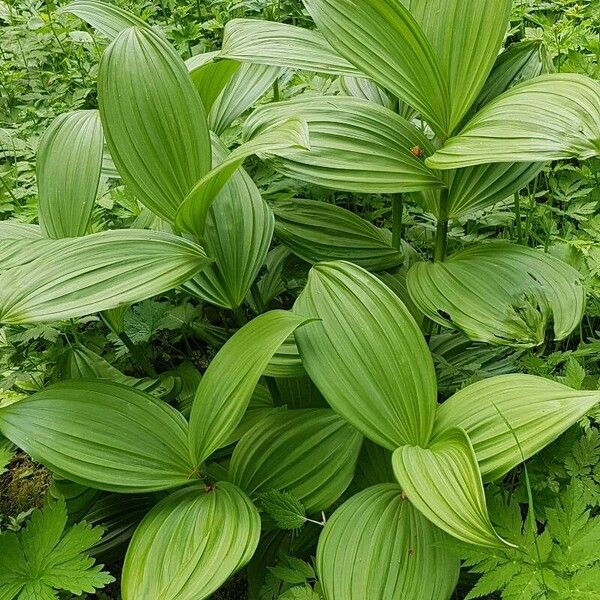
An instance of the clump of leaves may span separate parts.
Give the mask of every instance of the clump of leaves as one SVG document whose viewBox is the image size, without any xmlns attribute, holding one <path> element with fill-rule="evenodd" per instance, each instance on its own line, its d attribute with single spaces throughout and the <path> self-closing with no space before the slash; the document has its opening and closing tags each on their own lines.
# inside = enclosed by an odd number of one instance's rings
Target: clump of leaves
<svg viewBox="0 0 600 600">
<path fill-rule="evenodd" d="M 93 527 L 83 521 L 67 529 L 67 512 L 64 500 L 49 502 L 43 509 L 34 511 L 27 526 L 21 532 L 8 532 L 0 535 L 0 597 L 6 600 L 16 599 L 21 600 L 59 600 L 58 591 L 65 590 L 77 595 L 86 592 L 90 593 L 114 581 L 113 577 L 103 569 L 103 565 L 95 565 L 95 560 L 88 555 L 88 551 L 102 538 L 103 528 Z"/>
</svg>

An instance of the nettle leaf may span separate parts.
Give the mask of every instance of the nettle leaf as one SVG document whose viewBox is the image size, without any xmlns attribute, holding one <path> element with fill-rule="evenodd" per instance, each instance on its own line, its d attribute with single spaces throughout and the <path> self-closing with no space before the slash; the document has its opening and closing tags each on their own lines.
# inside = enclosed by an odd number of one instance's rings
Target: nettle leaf
<svg viewBox="0 0 600 600">
<path fill-rule="evenodd" d="M 347 501 L 330 517 L 319 539 L 316 563 L 320 582 L 327 600 L 378 600 L 397 598 L 416 600 L 448 599 L 456 586 L 461 562 L 444 549 L 445 535 L 417 511 L 403 495 L 400 487 L 394 484 L 382 484 L 364 490 Z"/>
<path fill-rule="evenodd" d="M 211 453 L 225 443 L 242 419 L 260 377 L 277 349 L 295 330 L 310 319 L 289 312 L 277 310 L 262 314 L 243 327 L 231 337 L 214 358 L 203 376 L 195 396 L 191 412 L 189 433 L 191 454 L 196 465 L 200 465 Z"/>
<path fill-rule="evenodd" d="M 231 309 L 239 307 L 246 297 L 251 286 L 263 265 L 271 243 L 274 227 L 274 215 L 262 198 L 258 189 L 250 177 L 242 168 L 234 173 L 210 206 L 204 231 L 204 243 L 206 251 L 215 261 L 184 286 L 188 291 L 213 304 Z M 226 158 L 226 150 L 216 137 L 213 141 L 214 162 L 218 164 Z"/>
<path fill-rule="evenodd" d="M 316 265 L 310 272 L 307 285 L 296 301 L 294 312 L 319 319 L 297 331 L 295 335 L 305 369 L 330 405 L 367 437 L 390 450 L 407 443 L 426 444 L 430 437 L 436 405 L 436 379 L 431 355 L 421 331 L 408 310 L 395 293 L 376 277 L 359 267 L 345 262 L 340 261 Z"/>
<path fill-rule="evenodd" d="M 414 264 L 407 275 L 408 290 L 415 304 L 432 320 L 442 325 L 461 330 L 472 340 L 504 345 L 528 347 L 536 346 L 544 342 L 547 329 L 552 328 L 554 340 L 564 339 L 580 323 L 585 306 L 585 293 L 580 274 L 569 265 L 543 251 L 503 242 L 494 242 L 470 247 L 455 253 L 443 262 L 428 263 L 422 262 Z"/>
<path fill-rule="evenodd" d="M 310 410 L 280 410 L 268 415 L 242 437 L 235 449 L 230 464 L 230 480 L 251 496 L 272 490 L 289 492 L 305 506 L 307 512 L 312 513 L 326 509 L 338 499 L 351 482 L 363 437 L 339 416 L 329 409 Z"/>
<path fill-rule="evenodd" d="M 115 580 L 108 572 L 102 570 L 104 565 L 95 565 L 94 559 L 89 556 L 91 547 L 99 541 L 104 530 L 100 527 L 90 527 L 87 523 L 83 522 L 67 528 L 67 510 L 64 500 L 49 501 L 43 509 L 34 511 L 26 527 L 19 532 L 7 531 L 0 535 L 0 597 L 6 600 L 11 600 L 18 596 L 20 600 L 49 599 L 58 598 L 56 591 L 63 590 L 79 596 L 84 592 L 92 593 Z"/>
<path fill-rule="evenodd" d="M 45 132 L 40 141 L 36 166 L 39 197 L 38 203 L 40 226 L 46 237 L 55 238 L 83 236 L 87 231 L 96 197 L 101 172 L 104 140 L 99 114 L 97 110 L 83 110 L 63 114 L 56 118 Z"/>
<path fill-rule="evenodd" d="M 502 539 L 493 528 L 488 513 L 482 481 L 473 448 L 466 433 L 460 428 L 447 429 L 426 448 L 415 446 L 402 446 L 395 451 L 392 458 L 394 472 L 399 483 L 413 505 L 433 523 L 451 535 L 465 542 L 481 546 L 494 547 L 512 544 Z"/>
<path fill-rule="evenodd" d="M 40 241 L 46 251 L 26 264 L 0 273 L 0 322 L 12 324 L 42 322 L 77 317 L 146 299 L 180 285 L 210 263 L 201 247 L 180 237 L 165 233 L 134 229 L 108 231 L 79 238 Z"/>
<path fill-rule="evenodd" d="M 104 53 L 100 65 L 98 79 L 99 108 L 110 154 L 123 180 L 145 206 L 167 221 L 174 221 L 177 210 L 196 182 L 211 169 L 211 147 L 207 120 L 202 102 L 190 78 L 185 65 L 173 47 L 151 29 L 135 27 L 122 31 Z"/>
<path fill-rule="evenodd" d="M 399 266 L 403 261 L 404 257 L 402 252 L 392 246 L 389 231 L 381 229 L 350 211 L 329 203 L 311 200 L 289 200 L 276 203 L 273 207 L 276 220 L 275 229 L 278 239 L 298 256 L 311 264 L 324 261 L 343 259 L 371 270 L 383 270 Z"/>
<path fill-rule="evenodd" d="M 510 89 L 489 103 L 474 116 L 457 136 L 451 138 L 432 156 L 425 161 L 432 169 L 451 169 L 496 162 L 538 162 L 576 158 L 583 160 L 600 155 L 600 83 L 580 74 L 548 74 L 524 82 Z"/>
<path fill-rule="evenodd" d="M 176 225 L 180 228 L 194 234 L 200 239 L 204 239 L 204 231 L 209 210 L 216 197 L 233 175 L 242 165 L 245 159 L 254 154 L 277 154 L 292 148 L 308 148 L 309 144 L 307 125 L 301 118 L 291 118 L 282 122 L 272 125 L 251 139 L 236 148 L 213 169 L 195 184 L 177 211 Z"/>
<path fill-rule="evenodd" d="M 278 528 L 286 530 L 294 530 L 303 526 L 306 521 L 306 507 L 293 494 L 283 491 L 271 490 L 260 494 L 258 498 L 261 509 L 266 512 L 274 521 Z"/>
<path fill-rule="evenodd" d="M 90 487 L 123 493 L 147 492 L 171 488 L 187 483 L 195 470 L 190 460 L 187 442 L 187 423 L 181 414 L 167 404 L 145 393 L 124 385 L 101 380 L 74 380 L 57 383 L 20 401 L 0 409 L 0 432 L 37 460 L 61 476 Z"/>
<path fill-rule="evenodd" d="M 277 122 L 294 117 L 303 119 L 308 123 L 310 149 L 297 148 L 268 157 L 276 169 L 289 177 L 330 188 L 365 193 L 390 193 L 415 191 L 443 186 L 439 175 L 428 169 L 414 151 L 418 147 L 427 155 L 434 152 L 432 145 L 422 132 L 391 110 L 363 99 L 344 96 L 300 98 L 284 102 L 272 103 L 259 108 L 249 116 L 244 125 L 245 137 L 251 136 Z"/>
<path fill-rule="evenodd" d="M 335 75 L 356 75 L 360 73 L 353 65 L 336 53 L 327 41 L 319 32 L 282 23 L 252 19 L 232 19 L 225 24 L 222 47 L 220 58 L 279 67 L 299 69 Z"/>
<path fill-rule="evenodd" d="M 60 9 L 61 10 L 75 15 L 86 22 L 99 32 L 112 40 L 123 30 L 132 27 L 137 27 L 148 28 L 149 26 L 143 21 L 128 11 L 102 0 L 77 0 Z"/>
<path fill-rule="evenodd" d="M 321 32 L 337 52 L 380 85 L 419 111 L 438 133 L 447 134 L 451 131 L 448 81 L 434 49 L 416 20 L 400 1 L 383 3 L 378 0 L 305 0 L 304 4 Z"/>
<path fill-rule="evenodd" d="M 227 482 L 221 482 L 209 488 L 197 486 L 181 490 L 167 497 L 151 510 L 136 530 L 127 552 L 122 575 L 122 600 L 139 600 L 143 598 L 154 598 L 164 600 L 202 600 L 209 597 L 234 573 L 244 566 L 252 557 L 260 538 L 260 517 L 257 510 L 244 493 L 235 486 Z"/>
<path fill-rule="evenodd" d="M 468 386 L 456 393 L 438 408 L 434 428 L 434 435 L 441 435 L 446 429 L 458 427 L 466 431 L 471 441 L 484 480 L 491 481 L 500 478 L 513 468 L 545 447 L 580 419 L 600 401 L 600 392 L 575 390 L 554 381 L 530 375 L 512 374 L 488 378 Z"/>
</svg>

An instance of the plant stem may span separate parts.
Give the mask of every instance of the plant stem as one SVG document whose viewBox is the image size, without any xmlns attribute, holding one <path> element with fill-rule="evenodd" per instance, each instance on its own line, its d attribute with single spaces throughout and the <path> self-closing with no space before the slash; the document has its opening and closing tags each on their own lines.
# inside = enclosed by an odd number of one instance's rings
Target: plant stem
<svg viewBox="0 0 600 600">
<path fill-rule="evenodd" d="M 279 82 L 278 78 L 276 78 L 273 83 L 273 102 L 279 102 L 280 100 L 280 95 Z"/>
<path fill-rule="evenodd" d="M 404 205 L 402 194 L 394 194 L 392 197 L 392 246 L 400 251 L 401 246 L 402 230 L 402 224 Z"/>
<path fill-rule="evenodd" d="M 120 332 L 118 336 L 127 348 L 134 359 L 143 370 L 148 377 L 155 377 L 158 375 L 143 351 L 142 351 L 136 346 L 125 332 Z"/>
<path fill-rule="evenodd" d="M 522 245 L 523 237 L 521 216 L 520 205 L 520 197 L 518 192 L 515 192 L 514 197 L 515 220 L 516 224 L 517 232 L 517 243 Z"/>
<path fill-rule="evenodd" d="M 439 262 L 443 261 L 446 256 L 447 247 L 448 227 L 448 189 L 442 189 L 440 196 L 440 201 L 437 226 L 434 253 L 434 261 Z"/>
</svg>

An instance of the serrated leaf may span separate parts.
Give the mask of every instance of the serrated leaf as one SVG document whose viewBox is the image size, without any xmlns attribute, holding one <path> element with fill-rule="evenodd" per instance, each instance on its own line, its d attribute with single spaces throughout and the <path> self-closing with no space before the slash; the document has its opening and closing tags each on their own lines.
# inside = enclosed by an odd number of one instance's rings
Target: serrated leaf
<svg viewBox="0 0 600 600">
<path fill-rule="evenodd" d="M 306 510 L 303 504 L 292 494 L 285 491 L 271 490 L 258 495 L 260 507 L 273 519 L 275 523 L 280 529 L 291 530 L 300 528 L 306 521 Z"/>
</svg>

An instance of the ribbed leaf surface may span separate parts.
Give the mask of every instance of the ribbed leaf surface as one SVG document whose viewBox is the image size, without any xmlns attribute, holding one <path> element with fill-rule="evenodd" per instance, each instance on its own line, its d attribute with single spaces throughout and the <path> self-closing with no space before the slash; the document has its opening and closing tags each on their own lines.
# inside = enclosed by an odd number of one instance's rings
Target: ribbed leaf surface
<svg viewBox="0 0 600 600">
<path fill-rule="evenodd" d="M 10 220 L 0 221 L 0 271 L 24 264 L 42 255 L 46 252 L 47 240 L 43 239 L 41 230 L 38 225 L 26 224 Z"/>
<path fill-rule="evenodd" d="M 331 406 L 366 436 L 379 444 L 392 450 L 403 444 L 426 444 L 430 437 L 436 404 L 436 379 L 431 356 L 420 329 L 401 300 L 380 280 L 358 266 L 340 261 L 316 265 L 310 272 L 307 285 L 294 306 L 295 313 L 320 319 L 297 331 L 295 336 L 306 371 Z"/>
<path fill-rule="evenodd" d="M 63 114 L 56 118 L 42 136 L 38 152 L 36 168 L 37 172 L 39 221 L 45 236 L 52 238 L 75 237 L 84 235 L 87 230 L 97 192 L 101 172 L 104 140 L 99 114 L 96 110 L 83 110 Z"/>
<path fill-rule="evenodd" d="M 392 484 L 381 484 L 364 490 L 347 501 L 330 517 L 320 537 L 317 552 L 317 570 L 326 600 L 387 600 L 404 598 L 412 600 L 449 600 L 457 583 L 460 561 L 443 548 L 445 535 L 424 517 L 403 497 L 399 486 Z"/>
<path fill-rule="evenodd" d="M 146 23 L 128 11 L 103 0 L 77 0 L 65 6 L 62 10 L 73 14 L 85 21 L 99 32 L 112 40 L 123 30 L 132 27 L 149 27 Z"/>
<path fill-rule="evenodd" d="M 502 242 L 495 242 L 471 247 L 453 254 L 444 262 L 429 263 L 423 262 L 415 264 L 408 273 L 408 290 L 415 304 L 433 321 L 462 331 L 473 340 L 505 345 L 531 347 L 543 343 L 547 329 L 553 327 L 553 339 L 564 339 L 581 321 L 585 304 L 585 293 L 579 273 L 567 264 L 541 251 Z"/>
<path fill-rule="evenodd" d="M 0 430 L 8 438 L 34 458 L 61 476 L 90 487 L 123 493 L 146 492 L 172 488 L 185 484 L 192 476 L 193 471 L 187 446 L 187 423 L 180 413 L 165 403 L 131 387 L 111 382 L 95 380 L 72 380 L 53 385 L 23 400 L 0 409 Z"/>
<path fill-rule="evenodd" d="M 465 542 L 481 546 L 494 547 L 510 545 L 495 532 L 489 518 L 481 476 L 472 446 L 465 432 L 457 428 L 447 430 L 427 448 L 415 446 L 404 446 L 397 449 L 392 458 L 394 471 L 398 481 L 411 503 L 433 523 L 451 535 Z"/>
<path fill-rule="evenodd" d="M 489 378 L 470 385 L 459 391 L 439 407 L 435 420 L 434 435 L 440 434 L 448 428 L 459 427 L 465 430 L 471 440 L 484 480 L 490 481 L 500 478 L 513 468 L 545 447 L 575 423 L 600 401 L 600 391 L 575 390 L 549 379 L 523 374 L 511 374 Z M 515 435 L 521 448 L 516 444 Z"/>
<path fill-rule="evenodd" d="M 303 503 L 309 513 L 320 511 L 329 507 L 338 499 L 351 482 L 363 437 L 343 419 L 328 409 L 312 410 L 281 410 L 265 417 L 242 438 L 234 450 L 230 465 L 230 479 L 252 497 L 256 494 L 272 490 L 283 490 L 291 493 Z"/>
<path fill-rule="evenodd" d="M 260 531 L 260 518 L 257 510 L 243 492 L 230 483 L 220 482 L 207 491 L 198 486 L 178 491 L 162 501 L 146 516 L 134 534 L 125 559 L 122 578 L 122 600 L 158 599 L 163 600 L 204 600 L 210 596 L 234 573 L 245 565 L 251 558 L 259 541 Z"/>
</svg>

